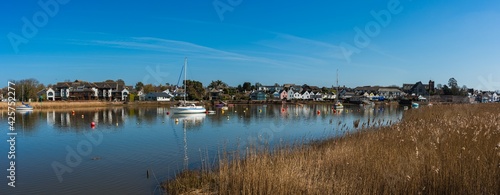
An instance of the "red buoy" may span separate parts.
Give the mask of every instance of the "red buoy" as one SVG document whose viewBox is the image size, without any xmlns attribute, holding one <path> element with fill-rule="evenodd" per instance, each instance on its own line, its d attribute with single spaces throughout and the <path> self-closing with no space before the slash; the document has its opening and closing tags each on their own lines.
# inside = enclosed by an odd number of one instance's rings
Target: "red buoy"
<svg viewBox="0 0 500 195">
<path fill-rule="evenodd" d="M 320 113 L 319 109 L 317 112 L 318 116 Z"/>
<path fill-rule="evenodd" d="M 95 122 L 91 122 L 91 127 L 95 127 Z"/>
<path fill-rule="evenodd" d="M 171 113 L 167 112 L 166 114 L 169 115 Z"/>
</svg>

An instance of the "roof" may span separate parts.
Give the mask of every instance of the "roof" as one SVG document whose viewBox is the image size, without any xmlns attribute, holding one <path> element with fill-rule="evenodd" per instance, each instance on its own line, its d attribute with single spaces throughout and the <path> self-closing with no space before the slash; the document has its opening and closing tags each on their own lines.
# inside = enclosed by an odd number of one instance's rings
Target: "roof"
<svg viewBox="0 0 500 195">
<path fill-rule="evenodd" d="M 171 95 L 166 93 L 160 92 L 151 92 L 147 94 L 147 96 L 162 97 L 172 97 Z"/>
</svg>

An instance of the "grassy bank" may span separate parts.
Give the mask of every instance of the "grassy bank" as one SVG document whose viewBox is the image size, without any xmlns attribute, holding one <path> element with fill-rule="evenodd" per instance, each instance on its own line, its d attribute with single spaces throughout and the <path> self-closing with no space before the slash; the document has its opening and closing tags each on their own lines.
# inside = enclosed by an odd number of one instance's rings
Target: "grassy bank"
<svg viewBox="0 0 500 195">
<path fill-rule="evenodd" d="M 154 102 L 148 101 L 134 102 L 130 102 L 126 104 L 123 102 L 118 102 L 96 101 L 47 101 L 45 102 L 34 102 L 28 103 L 33 107 L 35 111 L 42 109 L 63 109 L 86 108 L 100 108 L 105 107 L 124 106 L 128 106 L 132 107 L 137 106 L 166 106 L 174 104 L 174 102 Z M 0 110 L 8 109 L 8 105 L 7 102 L 0 102 Z M 17 105 L 21 105 L 21 103 L 17 101 Z"/>
<path fill-rule="evenodd" d="M 391 126 L 377 129 L 366 129 L 357 133 L 338 138 L 306 144 L 299 144 L 292 146 L 285 146 L 272 151 L 265 149 L 249 149 L 243 154 L 235 154 L 245 157 L 241 160 L 229 160 L 228 154 L 221 154 L 217 167 L 204 168 L 200 171 L 188 171 L 180 173 L 175 179 L 164 182 L 162 186 L 169 194 L 196 194 L 200 193 L 217 194 L 418 194 L 498 194 L 500 190 L 500 104 L 479 104 L 477 105 L 438 105 L 405 112 L 402 122 Z"/>
</svg>

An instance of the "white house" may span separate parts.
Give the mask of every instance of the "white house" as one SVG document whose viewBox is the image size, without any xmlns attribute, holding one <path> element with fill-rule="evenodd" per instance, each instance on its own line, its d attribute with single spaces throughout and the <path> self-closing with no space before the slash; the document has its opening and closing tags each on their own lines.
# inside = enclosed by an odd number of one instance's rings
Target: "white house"
<svg viewBox="0 0 500 195">
<path fill-rule="evenodd" d="M 294 99 L 294 92 L 291 88 L 290 90 L 289 88 L 287 96 L 287 100 L 291 100 Z"/>
<path fill-rule="evenodd" d="M 491 101 L 494 101 L 495 102 L 500 100 L 500 98 L 498 94 L 497 93 L 493 93 L 493 95 L 491 97 Z"/>
<path fill-rule="evenodd" d="M 323 98 L 322 99 L 323 95 L 321 92 L 317 92 L 315 95 L 315 100 L 322 100 Z"/>
<path fill-rule="evenodd" d="M 303 92 L 301 96 L 302 96 L 302 99 L 306 100 L 311 99 L 310 93 L 308 91 L 304 91 L 306 92 Z"/>
<path fill-rule="evenodd" d="M 55 101 L 55 92 L 52 88 L 48 88 L 46 92 L 46 96 L 47 100 L 50 100 Z"/>
<path fill-rule="evenodd" d="M 151 92 L 147 94 L 145 98 L 148 101 L 170 101 L 173 96 L 172 96 L 169 94 L 161 92 Z"/>
<path fill-rule="evenodd" d="M 126 100 L 127 96 L 128 98 L 129 92 L 125 87 L 121 92 L 122 96 L 121 94 L 121 99 L 122 101 Z"/>
<path fill-rule="evenodd" d="M 293 94 L 293 98 L 296 99 L 302 99 L 302 95 L 298 92 L 296 92 Z"/>
</svg>

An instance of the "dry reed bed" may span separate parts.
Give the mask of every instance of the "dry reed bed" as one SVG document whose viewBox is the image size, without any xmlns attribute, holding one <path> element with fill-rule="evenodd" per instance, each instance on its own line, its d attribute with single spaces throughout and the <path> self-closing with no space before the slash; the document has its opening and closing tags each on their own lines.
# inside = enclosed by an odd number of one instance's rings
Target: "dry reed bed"
<svg viewBox="0 0 500 195">
<path fill-rule="evenodd" d="M 500 104 L 479 104 L 477 105 L 439 105 L 405 112 L 402 122 L 388 127 L 368 128 L 344 137 L 306 144 L 295 144 L 291 146 L 284 146 L 271 151 L 264 148 L 248 148 L 244 154 L 236 153 L 235 158 L 229 157 L 228 153 L 221 154 L 217 167 L 204 166 L 200 171 L 185 171 L 177 175 L 175 179 L 164 182 L 162 187 L 170 194 L 348 194 L 498 194 L 500 190 Z M 244 159 L 236 160 L 240 155 L 244 155 Z"/>
</svg>

